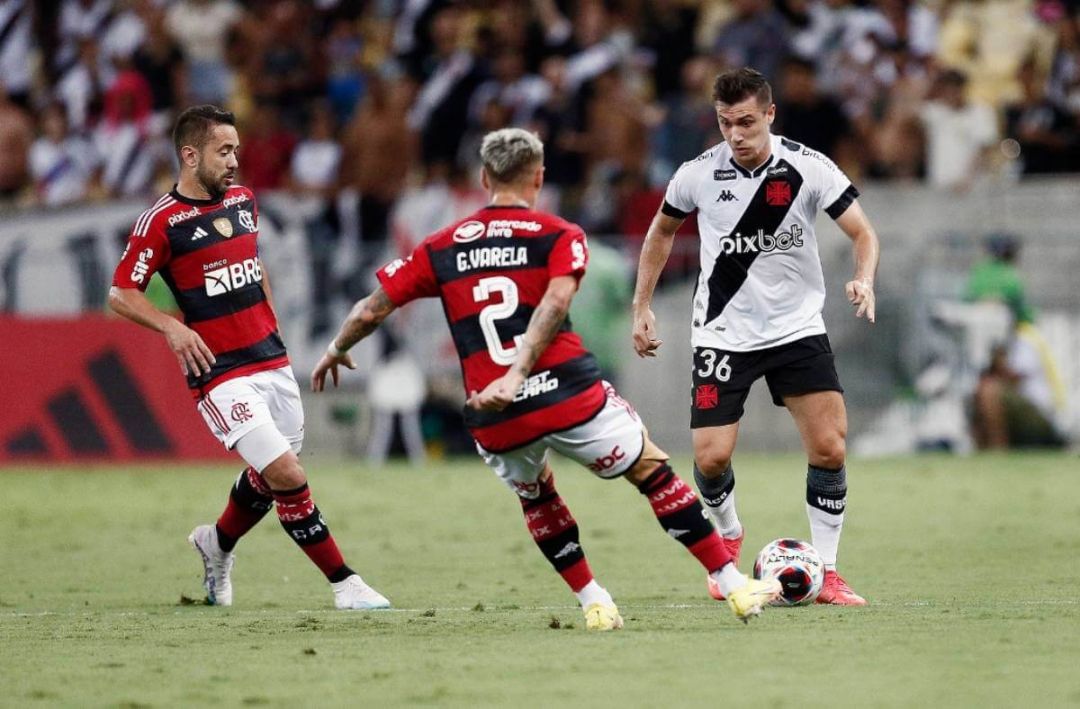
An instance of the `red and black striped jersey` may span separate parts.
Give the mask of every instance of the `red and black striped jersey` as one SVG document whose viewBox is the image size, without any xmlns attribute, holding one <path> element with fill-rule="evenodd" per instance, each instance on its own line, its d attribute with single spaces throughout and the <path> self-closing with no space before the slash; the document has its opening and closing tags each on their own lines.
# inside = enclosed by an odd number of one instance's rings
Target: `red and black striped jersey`
<svg viewBox="0 0 1080 709">
<path fill-rule="evenodd" d="M 587 240 L 581 228 L 553 215 L 520 207 L 489 206 L 425 239 L 408 258 L 395 260 L 378 271 L 377 277 L 393 304 L 400 306 L 421 297 L 440 297 L 462 367 L 466 392 L 479 391 L 505 373 L 517 354 L 517 345 L 552 278 L 563 275 L 584 276 L 588 258 Z M 597 361 L 584 347 L 567 319 L 537 362 L 512 404 L 500 412 L 479 412 L 465 408 L 465 421 L 476 440 L 487 450 L 499 452 L 517 448 L 550 433 L 580 425 L 596 415 L 605 403 Z"/>
<path fill-rule="evenodd" d="M 199 377 L 188 376 L 188 385 L 200 396 L 224 380 L 288 365 L 286 349 L 278 331 L 276 318 L 262 286 L 263 276 L 258 251 L 258 212 L 253 192 L 243 186 L 232 186 L 221 197 L 203 200 L 191 199 L 172 191 L 163 196 L 137 219 L 113 278 L 113 286 L 145 290 L 152 275 L 158 271 L 173 294 L 187 325 L 200 335 L 217 359 L 210 373 Z"/>
</svg>

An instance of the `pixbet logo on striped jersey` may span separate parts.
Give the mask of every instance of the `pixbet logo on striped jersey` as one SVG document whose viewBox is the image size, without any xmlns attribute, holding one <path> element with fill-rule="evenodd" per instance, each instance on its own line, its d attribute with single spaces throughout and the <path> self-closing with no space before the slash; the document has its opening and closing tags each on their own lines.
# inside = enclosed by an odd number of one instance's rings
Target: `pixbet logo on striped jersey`
<svg viewBox="0 0 1080 709">
<path fill-rule="evenodd" d="M 220 261 L 204 266 L 204 269 L 209 269 L 204 274 L 205 291 L 208 296 L 217 296 L 234 291 L 252 283 L 262 282 L 262 274 L 261 267 L 257 258 L 248 258 L 236 263 L 223 265 Z"/>
</svg>

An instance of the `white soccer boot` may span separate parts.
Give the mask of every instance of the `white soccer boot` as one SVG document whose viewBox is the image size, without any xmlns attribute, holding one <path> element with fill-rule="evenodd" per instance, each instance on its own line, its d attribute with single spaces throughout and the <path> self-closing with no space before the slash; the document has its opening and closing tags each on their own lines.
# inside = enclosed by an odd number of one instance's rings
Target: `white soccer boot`
<svg viewBox="0 0 1080 709">
<path fill-rule="evenodd" d="M 235 559 L 235 553 L 225 552 L 220 548 L 215 525 L 199 525 L 189 535 L 188 540 L 199 553 L 202 558 L 204 567 L 204 584 L 207 594 L 207 603 L 211 605 L 224 606 L 231 606 L 233 597 L 231 582 L 231 572 Z"/>
<path fill-rule="evenodd" d="M 339 582 L 331 583 L 335 598 L 335 605 L 337 609 L 350 610 L 371 610 L 386 609 L 391 607 L 390 601 L 365 583 L 359 575 L 354 574 Z"/>
</svg>

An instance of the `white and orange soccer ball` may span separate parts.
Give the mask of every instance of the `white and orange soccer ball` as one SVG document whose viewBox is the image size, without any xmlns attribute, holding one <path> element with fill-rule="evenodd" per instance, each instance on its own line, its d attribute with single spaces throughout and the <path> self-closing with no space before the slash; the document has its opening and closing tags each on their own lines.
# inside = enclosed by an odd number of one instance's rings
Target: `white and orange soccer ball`
<svg viewBox="0 0 1080 709">
<path fill-rule="evenodd" d="M 795 539 L 781 538 L 769 542 L 758 555 L 754 564 L 753 574 L 756 579 L 775 578 L 781 582 L 781 594 L 770 604 L 777 606 L 790 606 L 810 604 L 816 600 L 822 588 L 825 571 L 824 563 L 818 551 L 807 542 Z"/>
</svg>

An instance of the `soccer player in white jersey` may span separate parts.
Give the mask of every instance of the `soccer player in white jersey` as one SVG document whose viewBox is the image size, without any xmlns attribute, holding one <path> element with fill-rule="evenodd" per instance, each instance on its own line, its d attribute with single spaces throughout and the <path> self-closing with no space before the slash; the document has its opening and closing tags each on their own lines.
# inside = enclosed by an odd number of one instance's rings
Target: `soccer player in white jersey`
<svg viewBox="0 0 1080 709">
<path fill-rule="evenodd" d="M 633 343 L 638 356 L 654 358 L 661 343 L 650 302 L 677 229 L 691 212 L 698 210 L 701 270 L 692 305 L 693 391 L 691 418 L 696 480 L 703 498 L 734 558 L 738 557 L 745 534 L 736 512 L 732 460 L 744 404 L 752 383 L 764 375 L 775 405 L 789 408 L 808 456 L 806 499 L 812 542 L 826 562 L 825 584 L 817 602 L 841 605 L 865 605 L 835 569 L 846 501 L 845 443 L 847 424 L 844 401 L 822 315 L 825 289 L 814 226 L 817 211 L 824 210 L 853 242 L 855 269 L 844 290 L 858 317 L 875 320 L 874 280 L 879 258 L 879 240 L 857 200 L 858 191 L 832 161 L 821 153 L 770 132 L 776 109 L 768 81 L 756 70 L 744 68 L 721 73 L 714 82 L 713 100 L 724 142 L 681 166 L 669 183 L 664 201 L 651 223 L 641 254 L 634 299 Z M 721 591 L 710 583 L 710 592 L 717 598 Z"/>
</svg>

